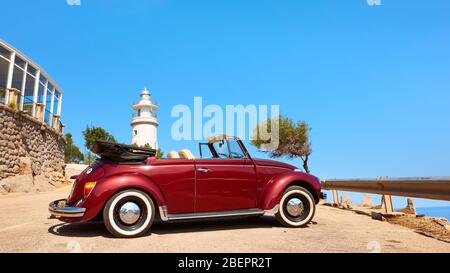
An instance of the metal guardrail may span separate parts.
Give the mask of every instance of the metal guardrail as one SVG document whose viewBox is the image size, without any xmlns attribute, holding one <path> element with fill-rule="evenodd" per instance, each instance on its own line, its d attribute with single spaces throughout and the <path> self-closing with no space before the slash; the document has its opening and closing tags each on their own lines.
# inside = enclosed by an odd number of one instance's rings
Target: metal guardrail
<svg viewBox="0 0 450 273">
<path fill-rule="evenodd" d="M 376 194 L 397 196 L 423 198 L 427 199 L 442 200 L 450 201 L 450 177 L 424 177 L 420 178 L 402 178 L 394 179 L 390 178 L 370 179 L 326 180 L 321 183 L 324 190 L 328 190 L 370 193 Z"/>
<path fill-rule="evenodd" d="M 339 199 L 339 191 L 345 191 L 378 194 L 383 195 L 382 202 L 382 209 L 385 214 L 390 214 L 394 213 L 394 209 L 392 200 L 392 196 L 412 197 L 429 199 L 450 201 L 450 177 L 420 177 L 418 178 L 400 178 L 356 179 L 328 180 L 322 181 L 322 188 L 325 190 L 331 190 L 333 193 L 333 203 L 336 205 L 342 205 Z"/>
</svg>

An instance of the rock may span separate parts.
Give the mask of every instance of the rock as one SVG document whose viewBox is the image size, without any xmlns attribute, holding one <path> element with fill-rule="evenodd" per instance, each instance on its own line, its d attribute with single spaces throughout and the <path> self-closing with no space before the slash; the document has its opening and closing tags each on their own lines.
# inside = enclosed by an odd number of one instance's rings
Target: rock
<svg viewBox="0 0 450 273">
<path fill-rule="evenodd" d="M 36 192 L 36 190 L 33 183 L 33 179 L 32 175 L 15 175 L 17 176 L 12 176 L 2 180 L 0 183 L 0 187 L 2 187 L 9 193 L 31 193 Z"/>
<path fill-rule="evenodd" d="M 378 220 L 381 221 L 386 222 L 387 220 L 381 213 L 375 212 L 371 212 L 371 215 L 372 219 Z"/>
<path fill-rule="evenodd" d="M 445 218 L 432 218 L 432 221 L 444 227 L 445 227 L 449 224 L 447 219 Z"/>
<path fill-rule="evenodd" d="M 372 208 L 373 206 L 372 196 L 369 194 L 365 194 L 363 199 L 360 205 L 360 207 L 365 207 Z"/>
<path fill-rule="evenodd" d="M 69 180 L 72 176 L 80 174 L 88 167 L 88 165 L 76 164 L 67 164 L 65 168 L 65 178 Z"/>
<path fill-rule="evenodd" d="M 345 194 L 341 196 L 341 206 L 346 209 L 352 209 L 353 207 L 353 205 L 351 201 L 348 196 L 348 195 Z"/>
<path fill-rule="evenodd" d="M 416 210 L 412 199 L 408 198 L 407 200 L 407 204 L 406 208 L 405 208 L 399 211 L 404 213 L 407 214 L 416 215 Z"/>
<path fill-rule="evenodd" d="M 4 187 L 0 185 L 0 195 L 5 195 L 9 193 L 3 188 Z"/>
<path fill-rule="evenodd" d="M 55 186 L 69 182 L 66 178 L 65 176 L 58 172 L 51 172 L 53 173 L 49 173 L 48 176 L 50 180 L 50 183 Z"/>
<path fill-rule="evenodd" d="M 19 162 L 20 170 L 20 174 L 32 174 L 32 162 L 31 158 L 27 157 L 21 157 L 20 159 L 19 157 L 20 164 Z"/>
<path fill-rule="evenodd" d="M 34 185 L 37 191 L 42 192 L 50 191 L 54 189 L 54 188 L 51 184 L 49 179 L 42 175 L 38 176 L 35 176 L 34 181 Z"/>
</svg>

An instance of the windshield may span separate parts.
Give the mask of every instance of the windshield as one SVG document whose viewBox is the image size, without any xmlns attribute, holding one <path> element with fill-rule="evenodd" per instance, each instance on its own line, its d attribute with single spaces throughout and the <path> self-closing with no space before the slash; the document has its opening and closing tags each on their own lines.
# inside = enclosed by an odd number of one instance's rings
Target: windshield
<svg viewBox="0 0 450 273">
<path fill-rule="evenodd" d="M 246 158 L 245 152 L 243 150 L 238 141 L 234 140 L 220 140 L 222 141 L 217 141 L 213 143 L 204 143 L 200 144 L 200 150 L 202 158 L 223 159 L 241 159 Z"/>
</svg>

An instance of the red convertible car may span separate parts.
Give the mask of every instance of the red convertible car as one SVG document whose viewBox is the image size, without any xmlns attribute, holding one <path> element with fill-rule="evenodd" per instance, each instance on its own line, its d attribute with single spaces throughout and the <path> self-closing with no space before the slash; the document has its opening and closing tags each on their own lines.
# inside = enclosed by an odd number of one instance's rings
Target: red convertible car
<svg viewBox="0 0 450 273">
<path fill-rule="evenodd" d="M 130 146 L 101 142 L 97 142 L 91 149 L 100 158 L 77 177 L 68 199 L 54 201 L 48 206 L 52 216 L 69 223 L 90 221 L 101 218 L 109 231 L 116 237 L 136 237 L 145 235 L 153 224 L 155 218 L 164 221 L 175 221 L 235 217 L 255 217 L 267 214 L 274 214 L 280 223 L 288 227 L 301 227 L 307 225 L 314 217 L 316 205 L 321 197 L 321 187 L 318 178 L 299 171 L 296 167 L 275 161 L 252 158 L 240 139 L 226 136 L 210 138 L 208 142 L 199 144 L 201 158 L 196 160 L 190 151 L 170 152 L 167 159 L 155 159 L 155 150 L 142 149 Z"/>
</svg>

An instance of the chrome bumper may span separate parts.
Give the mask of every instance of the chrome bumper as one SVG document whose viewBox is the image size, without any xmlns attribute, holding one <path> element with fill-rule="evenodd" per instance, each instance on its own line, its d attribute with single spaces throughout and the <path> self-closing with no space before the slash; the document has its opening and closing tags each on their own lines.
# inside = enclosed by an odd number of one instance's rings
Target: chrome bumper
<svg viewBox="0 0 450 273">
<path fill-rule="evenodd" d="M 58 200 L 53 202 L 49 204 L 49 212 L 50 212 L 52 216 L 56 217 L 77 218 L 83 217 L 87 209 L 83 208 L 73 207 L 69 207 L 65 206 L 66 201 L 67 200 L 63 199 L 62 200 Z"/>
</svg>

